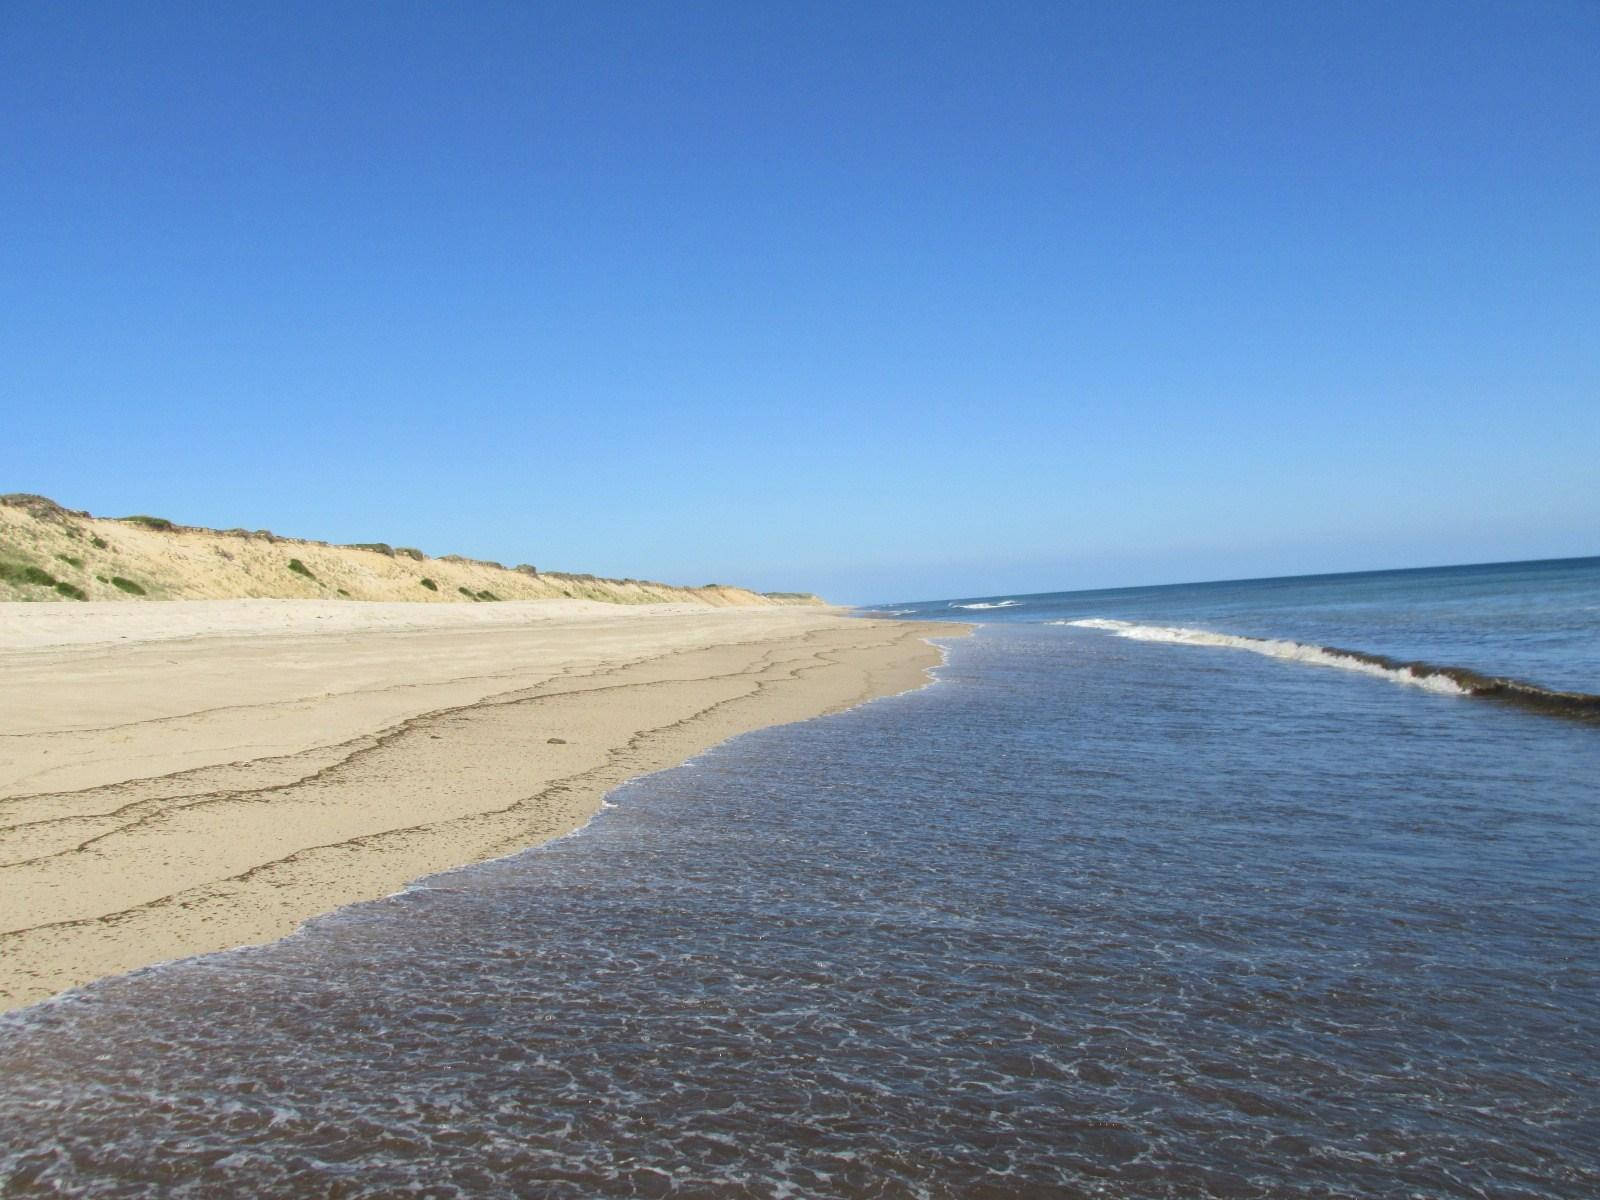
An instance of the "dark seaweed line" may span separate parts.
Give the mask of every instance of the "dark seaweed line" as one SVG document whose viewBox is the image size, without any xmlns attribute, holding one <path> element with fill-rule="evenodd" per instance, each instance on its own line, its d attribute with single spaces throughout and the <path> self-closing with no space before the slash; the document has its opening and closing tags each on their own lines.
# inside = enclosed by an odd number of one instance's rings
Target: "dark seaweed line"
<svg viewBox="0 0 1600 1200">
<path fill-rule="evenodd" d="M 1505 677 L 1488 676 L 1465 667 L 1442 666 L 1420 661 L 1405 661 L 1367 652 L 1329 646 L 1321 648 L 1328 654 L 1344 657 L 1397 673 L 1409 674 L 1420 679 L 1436 677 L 1449 680 L 1469 696 L 1493 701 L 1532 712 L 1585 722 L 1600 724 L 1600 695 L 1548 689 L 1529 682 Z"/>
</svg>

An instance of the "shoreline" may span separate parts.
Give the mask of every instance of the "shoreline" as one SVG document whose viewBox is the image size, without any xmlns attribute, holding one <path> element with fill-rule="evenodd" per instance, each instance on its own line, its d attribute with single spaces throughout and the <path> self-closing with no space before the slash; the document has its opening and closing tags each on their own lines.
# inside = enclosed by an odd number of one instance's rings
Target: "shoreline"
<svg viewBox="0 0 1600 1200">
<path fill-rule="evenodd" d="M 561 601 L 485 606 L 433 607 L 420 625 L 405 605 L 372 606 L 330 627 L 319 603 L 208 601 L 108 605 L 58 629 L 57 606 L 0 605 L 0 988 L 0 1012 L 31 1005 L 96 979 L 195 954 L 275 940 L 335 908 L 391 894 L 428 875 L 531 848 L 582 827 L 620 783 L 679 763 L 742 732 L 817 716 L 925 685 L 943 655 L 928 639 L 962 636 L 964 625 L 863 620 L 820 608 L 628 609 Z"/>
</svg>

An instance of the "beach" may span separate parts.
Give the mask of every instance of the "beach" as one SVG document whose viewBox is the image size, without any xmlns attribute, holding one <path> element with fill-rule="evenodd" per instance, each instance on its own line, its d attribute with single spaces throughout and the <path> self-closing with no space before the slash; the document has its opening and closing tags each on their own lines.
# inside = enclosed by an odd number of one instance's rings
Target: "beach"
<svg viewBox="0 0 1600 1200">
<path fill-rule="evenodd" d="M 922 685 L 940 653 L 926 638 L 962 632 L 947 625 L 859 620 L 819 607 L 617 606 L 574 599 L 445 606 L 284 599 L 0 606 L 0 1010 L 28 1005 L 92 980 L 170 959 L 279 938 L 316 914 L 392 893 L 426 874 L 519 851 L 581 827 L 618 783 L 676 763 L 745 730 L 804 719 Z"/>
<path fill-rule="evenodd" d="M 6 855 L 0 881 L 12 932 L 0 939 L 11 1004 L 141 962 L 190 953 L 0 1015 L 0 1191 L 9 1196 L 839 1197 L 1516 1196 L 1584 1200 L 1600 1193 L 1591 1083 L 1600 1067 L 1598 738 L 1593 723 L 1455 688 L 1386 660 L 1594 695 L 1600 560 L 1586 559 L 1080 592 L 941 598 L 844 618 L 818 606 L 672 607 L 123 603 L 112 621 L 89 602 L 2 609 Z"/>
</svg>

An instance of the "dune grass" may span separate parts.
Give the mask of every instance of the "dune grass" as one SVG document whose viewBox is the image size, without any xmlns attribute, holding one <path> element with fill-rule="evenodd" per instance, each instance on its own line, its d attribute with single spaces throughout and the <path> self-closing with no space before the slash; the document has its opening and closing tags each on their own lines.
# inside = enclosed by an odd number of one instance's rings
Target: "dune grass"
<svg viewBox="0 0 1600 1200">
<path fill-rule="evenodd" d="M 36 566 L 18 563 L 0 561 L 0 581 L 12 584 L 28 584 L 46 587 L 54 587 L 57 581 L 50 573 Z"/>
</svg>

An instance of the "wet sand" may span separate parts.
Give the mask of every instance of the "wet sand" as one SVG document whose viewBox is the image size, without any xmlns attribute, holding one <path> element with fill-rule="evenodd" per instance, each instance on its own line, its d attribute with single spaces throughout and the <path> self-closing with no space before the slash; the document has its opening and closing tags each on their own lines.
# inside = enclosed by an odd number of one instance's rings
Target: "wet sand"
<svg viewBox="0 0 1600 1200">
<path fill-rule="evenodd" d="M 624 607 L 567 600 L 446 607 L 261 600 L 85 605 L 0 604 L 0 1010 L 27 1005 L 93 979 L 169 959 L 282 937 L 312 915 L 393 892 L 423 875 L 529 847 L 582 826 L 610 788 L 753 728 L 802 719 L 921 685 L 940 655 L 925 639 L 962 633 L 951 625 L 863 621 L 818 608 Z"/>
</svg>

